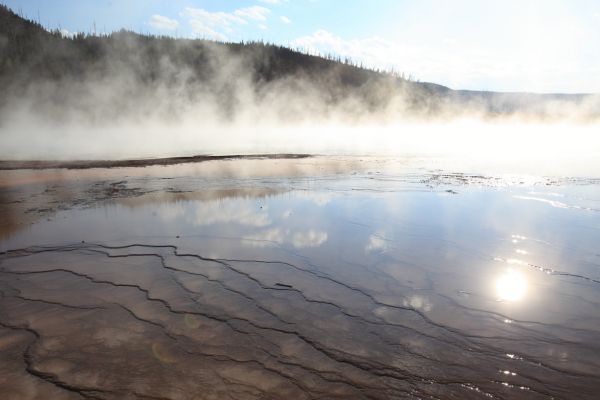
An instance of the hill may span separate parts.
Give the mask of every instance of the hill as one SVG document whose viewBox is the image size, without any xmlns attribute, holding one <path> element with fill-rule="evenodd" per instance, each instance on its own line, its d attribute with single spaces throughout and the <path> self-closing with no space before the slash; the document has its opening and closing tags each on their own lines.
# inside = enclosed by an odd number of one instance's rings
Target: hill
<svg viewBox="0 0 600 400">
<path fill-rule="evenodd" d="M 285 120 L 326 117 L 360 119 L 366 116 L 386 119 L 422 117 L 451 117 L 468 113 L 479 113 L 488 116 L 524 114 L 540 117 L 558 116 L 573 107 L 584 108 L 586 118 L 597 115 L 597 107 L 588 105 L 593 95 L 551 95 L 458 91 L 436 84 L 410 81 L 396 75 L 359 67 L 348 61 L 309 55 L 280 46 L 261 43 L 229 43 L 142 35 L 124 30 L 103 36 L 79 34 L 67 38 L 57 31 L 49 32 L 36 22 L 22 18 L 4 6 L 0 6 L 0 85 L 5 88 L 0 105 L 5 111 L 13 106 L 15 99 L 58 122 L 78 112 L 93 121 L 160 113 L 168 118 L 175 118 L 183 111 L 197 108 L 226 120 L 239 116 L 257 114 Z"/>
</svg>

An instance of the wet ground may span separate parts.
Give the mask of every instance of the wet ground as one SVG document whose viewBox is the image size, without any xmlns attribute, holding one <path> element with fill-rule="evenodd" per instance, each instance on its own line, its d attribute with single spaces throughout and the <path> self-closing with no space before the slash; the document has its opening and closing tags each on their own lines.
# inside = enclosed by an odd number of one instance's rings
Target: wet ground
<svg viewBox="0 0 600 400">
<path fill-rule="evenodd" d="M 317 158 L 234 160 L 137 168 L 21 170 L 1 172 L 0 187 L 0 398 L 13 399 L 465 399 L 597 399 L 600 392 L 600 181 L 595 177 L 553 177 L 471 173 L 436 167 L 428 159 Z"/>
</svg>

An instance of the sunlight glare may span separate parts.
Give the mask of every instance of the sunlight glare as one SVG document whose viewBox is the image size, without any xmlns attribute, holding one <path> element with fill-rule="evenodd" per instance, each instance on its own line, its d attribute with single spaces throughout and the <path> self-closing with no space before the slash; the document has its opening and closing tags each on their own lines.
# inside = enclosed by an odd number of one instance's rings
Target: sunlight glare
<svg viewBox="0 0 600 400">
<path fill-rule="evenodd" d="M 523 298 L 527 289 L 527 282 L 523 274 L 514 270 L 510 269 L 496 280 L 496 292 L 500 301 L 517 301 Z"/>
</svg>

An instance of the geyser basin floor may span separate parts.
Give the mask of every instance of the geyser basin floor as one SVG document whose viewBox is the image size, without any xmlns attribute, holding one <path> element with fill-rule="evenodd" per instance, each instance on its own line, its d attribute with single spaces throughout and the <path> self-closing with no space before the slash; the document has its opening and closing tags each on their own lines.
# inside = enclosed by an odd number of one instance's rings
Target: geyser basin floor
<svg viewBox="0 0 600 400">
<path fill-rule="evenodd" d="M 10 399 L 145 399 L 373 399 L 404 398 L 595 399 L 600 391 L 600 184 L 595 180 L 476 175 L 428 170 L 417 160 L 394 160 L 313 158 L 290 160 L 235 160 L 162 167 L 75 171 L 16 171 L 4 173 L 0 184 L 0 209 L 2 220 L 0 267 L 0 397 Z"/>
</svg>

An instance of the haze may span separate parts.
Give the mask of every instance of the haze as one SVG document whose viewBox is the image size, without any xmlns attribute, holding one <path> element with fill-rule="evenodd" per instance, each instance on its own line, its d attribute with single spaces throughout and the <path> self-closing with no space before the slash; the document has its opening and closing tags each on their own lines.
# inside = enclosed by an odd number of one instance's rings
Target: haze
<svg viewBox="0 0 600 400">
<path fill-rule="evenodd" d="M 378 64 L 351 58 L 356 47 L 343 45 L 329 49 L 325 61 L 319 57 L 301 57 L 259 44 L 244 48 L 204 41 L 149 39 L 125 32 L 85 39 L 98 55 L 88 57 L 84 51 L 85 42 L 73 39 L 74 32 L 60 26 L 62 31 L 52 36 L 41 33 L 44 50 L 29 49 L 25 65 L 13 70 L 8 64 L 1 110 L 0 158 L 7 160 L 47 160 L 153 158 L 207 154 L 299 153 L 333 155 L 417 155 L 457 157 L 467 162 L 508 165 L 518 164 L 523 171 L 560 172 L 556 165 L 562 165 L 563 173 L 585 174 L 596 161 L 600 146 L 597 130 L 600 103 L 596 95 L 543 95 L 450 91 L 442 86 L 424 84 L 402 72 L 397 57 L 401 52 L 406 59 L 424 59 L 410 52 L 388 51 L 392 67 L 382 73 L 371 69 Z M 231 38 L 259 21 L 268 23 L 293 4 L 270 4 L 218 13 L 200 8 L 181 10 L 180 19 L 189 16 L 189 29 L 212 29 L 214 38 L 227 39 L 218 29 L 229 32 Z M 165 5 L 159 5 L 148 24 L 157 32 L 185 35 L 185 21 L 158 18 Z M 107 9 L 83 2 L 62 8 L 66 22 L 75 18 L 84 10 L 97 10 L 100 17 Z M 201 65 L 187 60 L 189 51 L 202 51 Z M 501 85 L 488 70 L 490 81 L 481 87 Z M 32 3 L 18 4 L 23 13 L 32 12 Z M 539 17 L 549 21 L 549 13 L 558 6 L 554 4 Z M 475 13 L 478 9 L 464 4 L 456 8 Z M 540 79 L 556 83 L 556 90 L 565 84 L 540 75 Z M 282 68 L 283 62 L 297 63 L 292 69 Z M 403 16 L 402 10 L 393 7 L 390 11 Z M 443 64 L 454 75 L 453 64 Z M 317 42 L 299 39 L 312 47 Z M 467 80 L 471 73 L 465 69 L 462 76 Z M 591 83 L 595 75 L 586 72 Z M 42 7 L 41 13 L 53 13 Z M 140 8 L 141 15 L 150 11 Z M 513 35 L 505 39 L 517 41 Z"/>
</svg>

